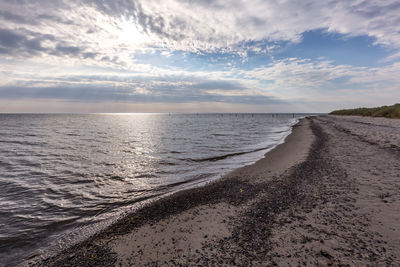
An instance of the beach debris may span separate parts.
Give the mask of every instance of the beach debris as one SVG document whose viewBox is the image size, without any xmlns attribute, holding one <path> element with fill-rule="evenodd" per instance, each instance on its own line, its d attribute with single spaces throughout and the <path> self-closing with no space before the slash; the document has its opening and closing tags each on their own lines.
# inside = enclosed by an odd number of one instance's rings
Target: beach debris
<svg viewBox="0 0 400 267">
<path fill-rule="evenodd" d="M 333 258 L 333 256 L 328 253 L 328 252 L 324 250 L 320 250 L 321 257 L 322 256 L 323 256 L 329 259 Z"/>
</svg>

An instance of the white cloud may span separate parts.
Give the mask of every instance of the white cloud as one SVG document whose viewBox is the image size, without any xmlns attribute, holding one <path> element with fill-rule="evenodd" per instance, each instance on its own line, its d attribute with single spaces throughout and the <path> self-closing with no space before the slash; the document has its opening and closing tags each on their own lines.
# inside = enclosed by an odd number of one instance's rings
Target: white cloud
<svg viewBox="0 0 400 267">
<path fill-rule="evenodd" d="M 138 102 L 144 100 L 138 96 L 147 96 L 147 101 L 158 102 L 163 98 L 167 102 L 175 101 L 181 103 L 191 101 L 208 102 L 212 100 L 220 102 L 236 103 L 249 100 L 239 98 L 247 97 L 256 104 L 280 101 L 289 102 L 314 102 L 329 101 L 339 103 L 345 101 L 360 101 L 369 102 L 372 95 L 376 99 L 384 99 L 389 103 L 396 99 L 400 99 L 400 90 L 394 90 L 395 86 L 400 84 L 400 63 L 394 63 L 385 67 L 378 68 L 354 67 L 347 65 L 336 65 L 326 60 L 315 61 L 293 58 L 282 60 L 278 60 L 266 66 L 247 70 L 234 69 L 209 73 L 200 71 L 177 71 L 159 68 L 151 73 L 145 71 L 139 72 L 121 72 L 103 69 L 97 72 L 93 69 L 78 71 L 71 67 L 70 71 L 45 68 L 38 74 L 37 66 L 15 69 L 11 72 L 6 70 L 12 68 L 4 64 L 0 70 L 0 75 L 8 78 L 1 86 L 6 89 L 0 97 L 15 97 L 19 94 L 25 98 L 24 91 L 11 88 L 24 88 L 29 97 L 34 97 L 30 92 L 38 92 L 37 97 L 57 98 L 57 90 L 66 90 L 67 94 L 60 94 L 60 100 L 64 97 L 79 100 L 119 101 Z"/>
<path fill-rule="evenodd" d="M 115 97 L 121 101 L 123 95 L 132 101 L 137 101 L 130 95 L 154 96 L 157 102 L 164 96 L 167 101 L 201 101 L 209 103 L 213 101 L 241 102 L 240 97 L 247 97 L 256 103 L 280 100 L 295 102 L 341 101 L 361 99 L 368 102 L 367 97 L 381 95 L 380 100 L 400 99 L 399 90 L 394 89 L 400 84 L 400 63 L 396 62 L 400 54 L 400 4 L 397 0 L 379 1 L 370 0 L 326 1 L 307 0 L 301 1 L 227 0 L 135 0 L 77 0 L 73 1 L 53 0 L 32 0 L 28 1 L 0 1 L 0 86 L 6 88 L 22 87 L 41 89 L 39 96 L 56 98 L 57 94 L 45 88 L 68 88 L 71 97 L 79 97 L 77 87 L 101 93 L 102 98 Z M 350 36 L 366 35 L 376 39 L 376 44 L 386 45 L 394 54 L 387 58 L 385 66 L 373 68 L 338 65 L 323 58 L 314 61 L 295 58 L 273 61 L 268 65 L 247 70 L 222 68 L 218 71 L 189 71 L 182 68 L 160 68 L 149 63 L 141 64 L 134 55 L 150 53 L 172 58 L 175 50 L 199 53 L 219 52 L 226 53 L 235 53 L 245 58 L 248 52 L 267 54 L 274 51 L 274 41 L 300 42 L 302 33 L 317 29 L 324 29 Z M 95 97 L 95 93 L 87 93 L 86 98 Z M 8 94 L 16 96 L 8 89 Z"/>
<path fill-rule="evenodd" d="M 231 0 L 210 1 L 206 0 L 193 1 L 189 0 L 143 0 L 139 1 L 127 0 L 83 0 L 79 1 L 32 1 L 22 4 L 15 2 L 1 2 L 0 7 L 0 19 L 7 29 L 26 35 L 28 40 L 35 40 L 35 34 L 46 34 L 55 38 L 41 40 L 42 49 L 50 54 L 57 55 L 57 45 L 71 48 L 58 51 L 59 55 L 69 57 L 90 58 L 122 64 L 130 64 L 133 52 L 139 49 L 153 49 L 157 47 L 164 49 L 196 52 L 203 51 L 209 52 L 216 51 L 235 52 L 245 56 L 247 50 L 266 53 L 267 51 L 254 44 L 242 46 L 249 41 L 283 41 L 300 42 L 302 32 L 323 28 L 351 36 L 364 35 L 376 38 L 376 43 L 383 44 L 395 49 L 400 49 L 400 6 L 398 0 L 376 1 L 349 0 L 345 1 L 317 1 L 313 0 L 295 1 Z M 72 46 L 81 49 L 73 51 Z"/>
</svg>

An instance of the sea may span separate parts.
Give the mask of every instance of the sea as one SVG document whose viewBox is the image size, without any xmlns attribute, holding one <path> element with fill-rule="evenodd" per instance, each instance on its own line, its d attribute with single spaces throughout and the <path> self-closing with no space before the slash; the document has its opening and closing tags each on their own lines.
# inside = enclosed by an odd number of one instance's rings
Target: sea
<svg viewBox="0 0 400 267">
<path fill-rule="evenodd" d="M 157 114 L 125 114 L 0 114 L 0 266 L 12 266 L 50 253 L 55 253 L 103 229 L 120 218 L 156 200 L 181 190 L 203 185 L 217 179 L 235 169 L 255 162 L 263 157 L 265 153 L 284 141 L 285 137 L 289 135 L 294 124 L 307 114 Z"/>
</svg>

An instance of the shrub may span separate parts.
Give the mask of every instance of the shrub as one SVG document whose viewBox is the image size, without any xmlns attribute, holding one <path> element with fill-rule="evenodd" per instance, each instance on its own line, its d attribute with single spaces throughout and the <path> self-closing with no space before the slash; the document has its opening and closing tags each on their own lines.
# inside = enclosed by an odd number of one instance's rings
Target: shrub
<svg viewBox="0 0 400 267">
<path fill-rule="evenodd" d="M 390 106 L 385 106 L 373 108 L 366 108 L 346 109 L 333 111 L 329 114 L 336 115 L 349 115 L 364 116 L 379 117 L 396 118 L 400 118 L 400 103 Z"/>
</svg>

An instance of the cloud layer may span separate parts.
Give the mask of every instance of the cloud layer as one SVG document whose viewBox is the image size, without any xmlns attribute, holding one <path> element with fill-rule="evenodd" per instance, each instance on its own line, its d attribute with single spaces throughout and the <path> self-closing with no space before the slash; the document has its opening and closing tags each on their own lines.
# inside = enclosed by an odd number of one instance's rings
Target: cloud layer
<svg viewBox="0 0 400 267">
<path fill-rule="evenodd" d="M 257 1 L 231 0 L 215 1 L 167 0 L 163 1 L 149 0 L 144 1 L 122 0 L 89 0 L 61 1 L 36 0 L 32 1 L 3 1 L 0 5 L 0 17 L 3 27 L 0 31 L 1 52 L 14 55 L 34 55 L 39 52 L 60 56 L 96 57 L 105 59 L 115 52 L 128 54 L 136 50 L 152 47 L 195 52 L 228 51 L 244 53 L 248 50 L 266 52 L 253 44 L 258 41 L 280 41 L 299 42 L 303 32 L 319 29 L 325 29 L 329 32 L 337 32 L 349 36 L 366 35 L 376 39 L 376 43 L 386 45 L 394 49 L 400 49 L 400 4 L 397 0 L 379 1 L 316 1 L 312 0 L 298 1 Z"/>
<path fill-rule="evenodd" d="M 68 101 L 95 102 L 109 101 L 139 103 L 159 102 L 172 103 L 198 102 L 203 103 L 217 102 L 222 103 L 263 105 L 285 103 L 301 103 L 334 100 L 338 103 L 344 99 L 353 103 L 368 103 L 368 97 L 378 95 L 382 103 L 400 95 L 395 89 L 400 85 L 400 66 L 398 60 L 400 56 L 400 3 L 396 0 L 380 1 L 370 0 L 326 1 L 306 0 L 302 1 L 226 0 L 138 0 L 73 0 L 5 0 L 0 2 L 0 99 L 59 99 Z M 292 44 L 301 43 L 305 32 L 315 30 L 337 34 L 344 40 L 357 36 L 366 36 L 373 40 L 372 46 L 382 47 L 391 54 L 371 67 L 362 67 L 335 63 L 333 58 L 312 59 L 299 57 L 275 58 L 277 52 Z M 192 55 L 205 56 L 210 64 L 206 66 L 197 64 Z M 256 65 L 245 65 L 249 58 L 258 56 L 262 57 Z M 241 67 L 230 65 L 233 61 L 242 62 Z M 224 66 L 218 67 L 222 57 Z"/>
</svg>

